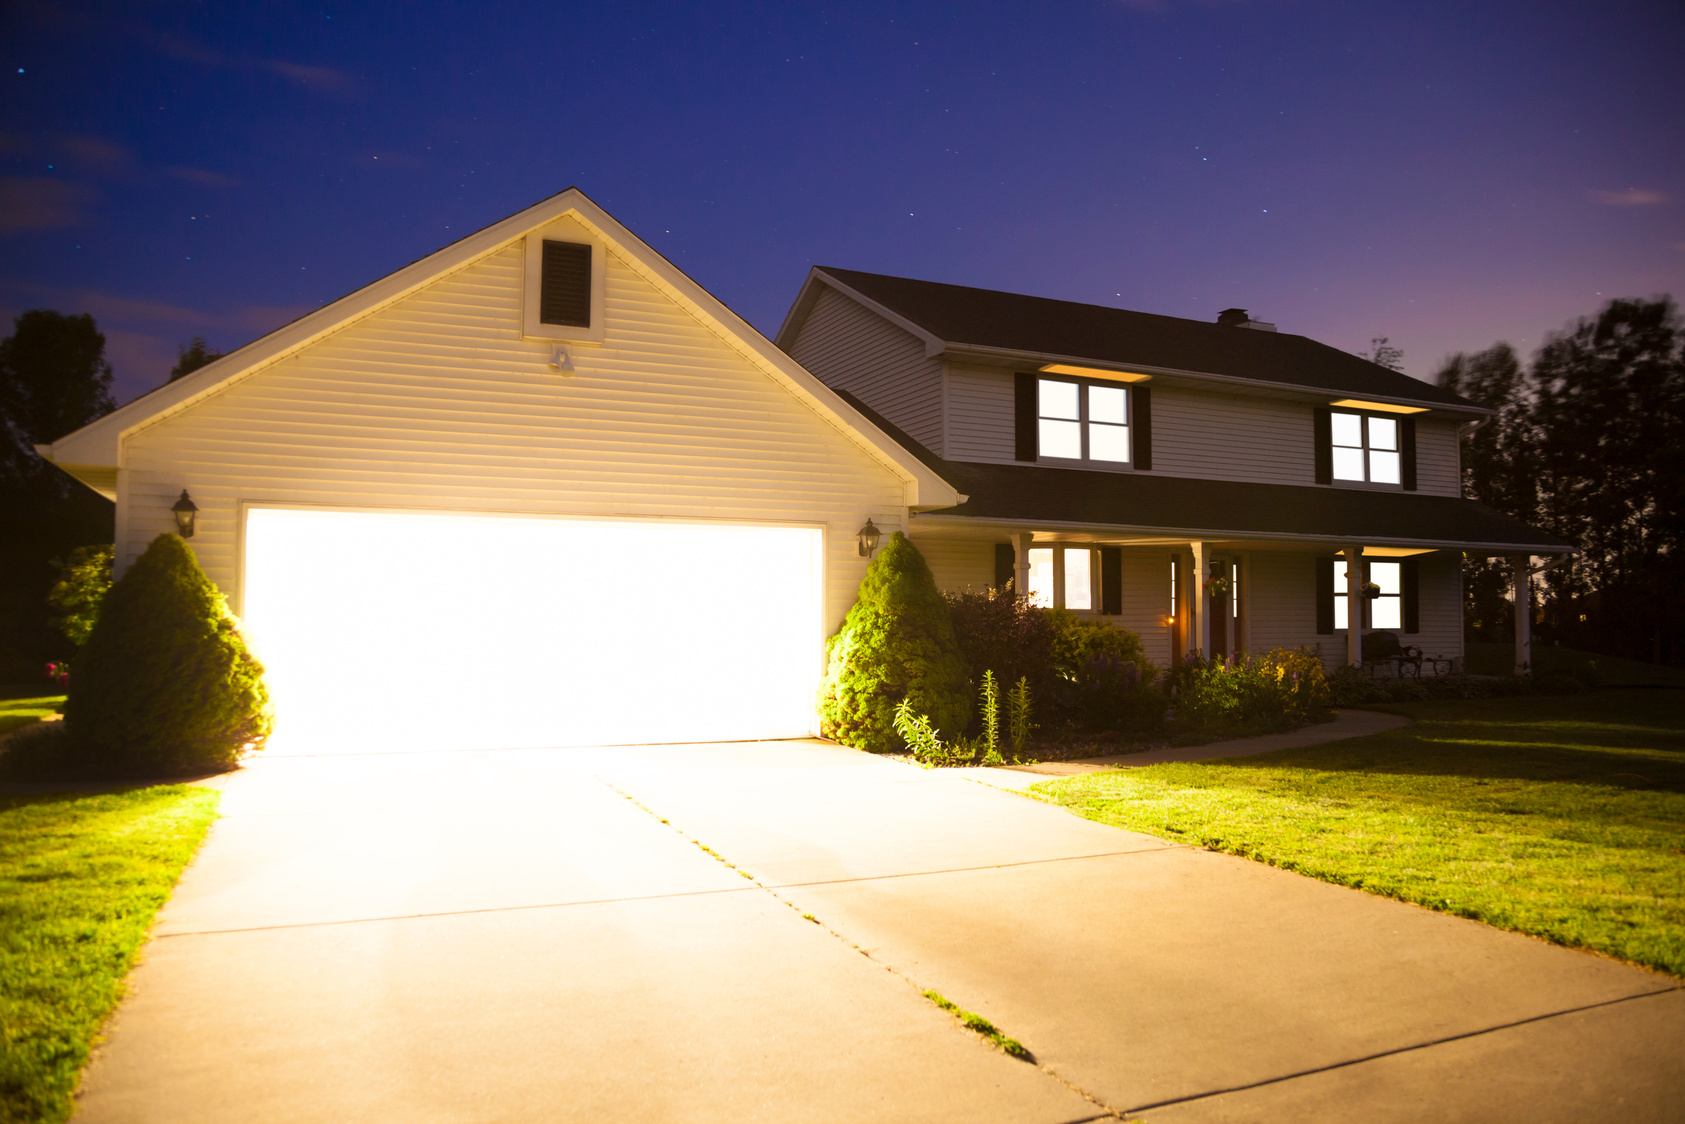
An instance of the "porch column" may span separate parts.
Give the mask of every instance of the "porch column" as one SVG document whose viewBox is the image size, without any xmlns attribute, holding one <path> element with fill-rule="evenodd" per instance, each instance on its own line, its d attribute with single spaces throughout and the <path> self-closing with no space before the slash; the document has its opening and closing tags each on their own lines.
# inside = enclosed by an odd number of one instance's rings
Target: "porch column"
<svg viewBox="0 0 1685 1124">
<path fill-rule="evenodd" d="M 1190 656 L 1197 655 L 1203 658 L 1209 658 L 1211 647 L 1211 623 L 1209 607 L 1209 598 L 1204 589 L 1211 552 L 1209 544 L 1202 542 L 1192 542 L 1193 572 L 1188 588 L 1188 601 L 1191 614 L 1189 637 Z"/>
<path fill-rule="evenodd" d="M 1530 623 L 1531 609 L 1530 586 L 1530 555 L 1511 555 L 1509 559 L 1512 572 L 1512 592 L 1514 603 L 1514 631 L 1515 649 L 1514 674 L 1519 677 L 1531 673 L 1531 646 Z"/>
<path fill-rule="evenodd" d="M 1366 602 L 1363 596 L 1363 568 L 1362 561 L 1363 547 L 1359 544 L 1348 544 L 1344 551 L 1347 564 L 1346 584 L 1348 616 L 1347 639 L 1347 663 L 1353 666 L 1362 666 L 1362 641 Z"/>
<path fill-rule="evenodd" d="M 1015 553 L 1014 586 L 1015 597 L 1026 598 L 1029 594 L 1030 566 L 1028 555 L 1033 537 L 1033 533 L 1020 533 L 1012 536 Z"/>
</svg>

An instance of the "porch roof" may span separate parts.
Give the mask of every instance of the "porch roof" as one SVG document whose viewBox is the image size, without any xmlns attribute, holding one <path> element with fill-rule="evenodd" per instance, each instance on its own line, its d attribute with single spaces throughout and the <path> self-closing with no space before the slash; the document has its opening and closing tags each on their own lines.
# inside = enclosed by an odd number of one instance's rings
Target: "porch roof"
<svg viewBox="0 0 1685 1124">
<path fill-rule="evenodd" d="M 945 475 L 967 498 L 965 503 L 928 514 L 1000 522 L 1116 527 L 1125 533 L 1194 539 L 1301 539 L 1318 542 L 1347 541 L 1458 548 L 1494 553 L 1559 553 L 1573 549 L 1571 545 L 1471 500 L 1413 493 L 1198 479 L 1143 474 L 969 462 L 945 462 Z"/>
</svg>

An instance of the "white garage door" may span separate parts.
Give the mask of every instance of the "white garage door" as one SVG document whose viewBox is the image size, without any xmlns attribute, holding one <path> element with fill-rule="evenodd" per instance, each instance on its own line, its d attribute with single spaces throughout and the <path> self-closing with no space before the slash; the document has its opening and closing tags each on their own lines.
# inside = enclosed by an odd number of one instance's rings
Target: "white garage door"
<svg viewBox="0 0 1685 1124">
<path fill-rule="evenodd" d="M 784 738 L 809 734 L 822 658 L 822 534 L 818 529 L 253 508 L 247 513 L 243 602 L 246 634 L 265 665 L 278 716 L 273 748 L 278 752 L 519 747 Z"/>
</svg>

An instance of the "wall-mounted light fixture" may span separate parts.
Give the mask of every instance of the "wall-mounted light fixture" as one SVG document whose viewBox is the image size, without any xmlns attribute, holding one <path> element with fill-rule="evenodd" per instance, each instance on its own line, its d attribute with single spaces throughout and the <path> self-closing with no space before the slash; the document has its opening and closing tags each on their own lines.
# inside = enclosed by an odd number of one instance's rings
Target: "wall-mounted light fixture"
<svg viewBox="0 0 1685 1124">
<path fill-rule="evenodd" d="M 859 548 L 859 556 L 870 559 L 878 546 L 882 534 L 869 517 L 866 523 L 858 532 Z"/>
<path fill-rule="evenodd" d="M 554 351 L 548 365 L 559 372 L 570 373 L 575 369 L 567 348 L 558 346 Z"/>
<path fill-rule="evenodd" d="M 188 492 L 184 488 L 180 497 L 172 508 L 180 536 L 185 539 L 191 539 L 194 534 L 196 513 L 198 509 L 189 496 Z"/>
</svg>

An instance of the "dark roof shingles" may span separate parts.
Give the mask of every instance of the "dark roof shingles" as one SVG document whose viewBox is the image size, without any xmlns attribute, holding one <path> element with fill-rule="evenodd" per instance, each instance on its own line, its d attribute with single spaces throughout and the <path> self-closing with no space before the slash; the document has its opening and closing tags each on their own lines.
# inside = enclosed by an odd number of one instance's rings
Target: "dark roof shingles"
<svg viewBox="0 0 1685 1124">
<path fill-rule="evenodd" d="M 921 327 L 946 343 L 1082 358 L 1101 363 L 1155 367 L 1308 387 L 1346 395 L 1393 398 L 1464 407 L 1475 405 L 1453 393 L 1299 335 L 1225 326 L 1168 316 L 829 267 L 818 270 Z"/>
</svg>

